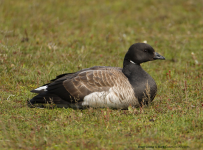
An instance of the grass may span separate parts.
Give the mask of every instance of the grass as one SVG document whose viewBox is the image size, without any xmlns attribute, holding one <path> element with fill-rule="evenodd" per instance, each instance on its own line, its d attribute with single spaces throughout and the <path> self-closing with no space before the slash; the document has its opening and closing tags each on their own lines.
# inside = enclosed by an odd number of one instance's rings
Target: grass
<svg viewBox="0 0 203 150">
<path fill-rule="evenodd" d="M 65 1 L 61 0 L 55 1 L 50 0 L 42 1 L 37 0 L 29 1 L 22 0 L 18 1 L 2 1 L 0 3 L 0 100 L 0 149 L 11 149 L 136 149 L 140 146 L 162 149 L 171 147 L 182 149 L 202 149 L 203 127 L 203 91 L 203 56 L 203 27 L 203 4 L 202 0 L 191 1 L 193 0 L 166 1 L 156 0 L 152 1 L 148 0 L 138 1 L 129 0 L 123 1 L 109 1 L 105 0 L 89 1 Z M 75 110 L 71 109 L 34 109 L 27 108 L 26 101 L 35 95 L 28 91 L 48 82 L 56 76 L 63 73 L 77 71 L 81 69 L 93 66 L 113 66 L 122 67 L 123 58 L 130 45 L 136 42 L 146 41 L 154 47 L 156 51 L 166 57 L 165 61 L 144 62 L 143 67 L 155 80 L 158 86 L 158 93 L 151 105 L 144 108 L 124 110 L 98 109 Z"/>
</svg>

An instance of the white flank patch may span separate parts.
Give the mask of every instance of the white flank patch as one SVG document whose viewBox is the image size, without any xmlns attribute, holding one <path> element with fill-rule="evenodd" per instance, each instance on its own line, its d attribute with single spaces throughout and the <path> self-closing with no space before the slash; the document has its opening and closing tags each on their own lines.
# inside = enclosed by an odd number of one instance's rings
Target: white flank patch
<svg viewBox="0 0 203 150">
<path fill-rule="evenodd" d="M 34 89 L 37 91 L 43 91 L 41 90 L 46 91 L 47 91 L 47 85 Z"/>
<path fill-rule="evenodd" d="M 134 93 L 130 91 L 131 92 L 125 91 L 125 90 L 121 92 L 121 91 L 114 87 L 113 87 L 108 90 L 110 91 L 95 92 L 88 95 L 84 97 L 84 102 L 82 104 L 83 106 L 100 107 L 118 108 L 126 108 L 130 105 L 132 105 L 133 106 L 138 104 L 138 102 L 136 98 L 135 100 Z"/>
</svg>

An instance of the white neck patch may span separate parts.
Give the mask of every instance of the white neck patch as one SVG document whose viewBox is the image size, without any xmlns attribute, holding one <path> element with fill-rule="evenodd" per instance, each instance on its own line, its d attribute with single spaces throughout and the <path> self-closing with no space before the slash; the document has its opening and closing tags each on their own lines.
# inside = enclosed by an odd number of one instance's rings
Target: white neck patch
<svg viewBox="0 0 203 150">
<path fill-rule="evenodd" d="M 131 60 L 130 61 L 130 62 L 134 64 L 136 63 Z"/>
</svg>

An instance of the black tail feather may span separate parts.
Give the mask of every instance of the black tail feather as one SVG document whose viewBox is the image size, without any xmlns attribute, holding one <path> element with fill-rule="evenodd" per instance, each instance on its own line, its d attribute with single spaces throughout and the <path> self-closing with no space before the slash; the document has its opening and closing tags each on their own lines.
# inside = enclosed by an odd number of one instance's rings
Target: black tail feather
<svg viewBox="0 0 203 150">
<path fill-rule="evenodd" d="M 32 108 L 36 106 L 33 105 L 38 104 L 60 104 L 63 100 L 59 97 L 53 94 L 52 94 L 45 92 L 43 93 L 41 93 L 37 95 L 31 99 L 27 101 L 27 103 L 28 107 Z"/>
</svg>

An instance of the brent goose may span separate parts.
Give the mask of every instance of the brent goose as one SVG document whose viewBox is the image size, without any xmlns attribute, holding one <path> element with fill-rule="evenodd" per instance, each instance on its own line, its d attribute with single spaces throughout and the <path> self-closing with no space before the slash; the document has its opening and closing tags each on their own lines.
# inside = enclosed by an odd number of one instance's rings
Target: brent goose
<svg viewBox="0 0 203 150">
<path fill-rule="evenodd" d="M 69 73 L 63 74 L 58 76 L 49 83 L 30 91 L 34 93 L 38 93 L 38 95 L 34 97 L 30 100 L 28 100 L 28 106 L 33 108 L 35 103 L 39 103 L 43 104 L 49 103 L 53 103 L 60 107 L 84 108 L 89 107 L 105 107 L 123 109 L 127 109 L 130 105 L 134 107 L 138 107 L 148 103 L 148 102 L 153 100 L 156 94 L 157 90 L 157 86 L 153 78 L 147 73 L 143 70 L 140 64 L 144 62 L 150 61 L 158 59 L 166 59 L 156 52 L 154 50 L 151 46 L 145 43 L 136 43 L 131 46 L 125 56 L 123 64 L 123 68 L 113 67 L 100 66 L 96 66 L 89 68 L 73 73 Z"/>
</svg>

